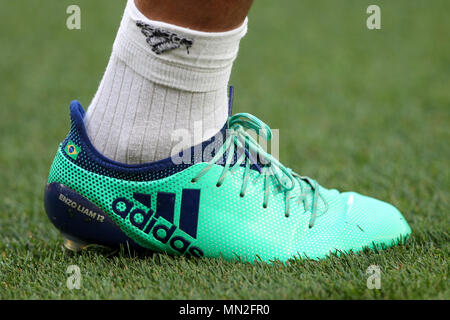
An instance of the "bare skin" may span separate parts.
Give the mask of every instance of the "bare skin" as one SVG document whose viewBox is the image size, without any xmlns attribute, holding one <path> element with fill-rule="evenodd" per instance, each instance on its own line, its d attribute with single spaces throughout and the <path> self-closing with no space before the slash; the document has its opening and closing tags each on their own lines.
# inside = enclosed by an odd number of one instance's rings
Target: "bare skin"
<svg viewBox="0 0 450 320">
<path fill-rule="evenodd" d="M 231 30 L 240 26 L 243 22 L 248 13 L 254 0 L 135 0 L 136 6 L 144 15 L 150 19 L 164 22 L 200 31 L 213 32 L 222 32 Z"/>
</svg>

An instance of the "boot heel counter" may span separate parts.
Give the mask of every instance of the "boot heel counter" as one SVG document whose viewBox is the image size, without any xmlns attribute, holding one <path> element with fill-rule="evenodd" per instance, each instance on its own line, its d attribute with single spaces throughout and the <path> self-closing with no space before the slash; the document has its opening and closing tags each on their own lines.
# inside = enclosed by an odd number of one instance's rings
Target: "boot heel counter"
<svg viewBox="0 0 450 320">
<path fill-rule="evenodd" d="M 136 243 L 126 236 L 110 217 L 94 204 L 78 193 L 59 182 L 51 182 L 46 185 L 44 195 L 44 203 L 46 212 L 48 217 L 55 227 L 65 235 L 78 239 L 82 242 L 116 247 L 122 244 L 127 245 L 132 248 L 138 249 L 139 247 Z"/>
</svg>

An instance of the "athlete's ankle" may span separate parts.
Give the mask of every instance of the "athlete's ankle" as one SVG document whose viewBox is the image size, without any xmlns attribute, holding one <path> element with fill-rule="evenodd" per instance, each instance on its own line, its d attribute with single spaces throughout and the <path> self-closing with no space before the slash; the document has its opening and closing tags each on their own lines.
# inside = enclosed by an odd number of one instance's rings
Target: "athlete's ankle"
<svg viewBox="0 0 450 320">
<path fill-rule="evenodd" d="M 115 41 L 111 58 L 100 86 L 87 112 L 86 125 L 89 137 L 96 148 L 106 156 L 115 160 L 128 163 L 141 163 L 153 161 L 168 157 L 173 153 L 173 148 L 180 142 L 174 139 L 179 135 L 176 130 L 187 130 L 192 136 L 192 146 L 211 137 L 223 127 L 228 116 L 227 95 L 227 86 L 233 62 L 237 55 L 240 40 L 246 32 L 247 21 L 237 29 L 222 33 L 209 33 L 195 31 L 160 22 L 149 20 L 138 11 L 133 0 L 129 0 L 128 4 Z M 194 131 L 196 127 L 201 127 L 202 133 L 197 135 Z"/>
</svg>

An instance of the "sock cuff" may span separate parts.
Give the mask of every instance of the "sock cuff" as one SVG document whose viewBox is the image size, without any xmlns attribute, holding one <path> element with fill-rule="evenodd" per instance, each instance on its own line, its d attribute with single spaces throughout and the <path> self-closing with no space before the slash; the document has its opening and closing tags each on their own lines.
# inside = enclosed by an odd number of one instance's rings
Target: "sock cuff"
<svg viewBox="0 0 450 320">
<path fill-rule="evenodd" d="M 158 21 L 151 20 L 144 16 L 137 8 L 133 0 L 129 0 L 113 47 L 113 52 L 131 68 L 147 79 L 156 83 L 170 87 L 193 92 L 207 92 L 217 90 L 227 85 L 230 76 L 232 65 L 237 56 L 240 39 L 247 33 L 247 17 L 241 26 L 233 30 L 225 32 L 202 32 Z"/>
</svg>

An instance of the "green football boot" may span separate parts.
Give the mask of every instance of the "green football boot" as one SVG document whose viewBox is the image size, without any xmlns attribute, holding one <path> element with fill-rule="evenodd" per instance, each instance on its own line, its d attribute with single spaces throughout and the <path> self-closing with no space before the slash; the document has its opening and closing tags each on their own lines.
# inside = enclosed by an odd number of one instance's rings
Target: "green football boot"
<svg viewBox="0 0 450 320">
<path fill-rule="evenodd" d="M 315 180 L 296 174 L 263 150 L 252 137 L 254 132 L 270 141 L 271 132 L 268 126 L 252 115 L 243 113 L 230 116 L 227 125 L 213 138 L 169 158 L 157 162 L 138 165 L 119 163 L 106 158 L 95 149 L 88 138 L 84 124 L 84 110 L 76 100 L 70 104 L 71 128 L 67 138 L 60 144 L 51 168 L 45 192 L 45 208 L 50 219 L 63 235 L 66 247 L 76 251 L 92 243 L 113 247 L 122 245 L 139 250 L 148 250 L 178 255 L 215 258 L 270 261 L 297 258 L 320 259 L 334 252 L 357 252 L 365 248 L 390 247 L 406 239 L 412 230 L 400 212 L 390 204 L 352 192 L 341 192 L 320 186 Z"/>
</svg>

